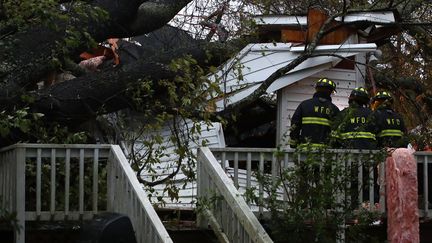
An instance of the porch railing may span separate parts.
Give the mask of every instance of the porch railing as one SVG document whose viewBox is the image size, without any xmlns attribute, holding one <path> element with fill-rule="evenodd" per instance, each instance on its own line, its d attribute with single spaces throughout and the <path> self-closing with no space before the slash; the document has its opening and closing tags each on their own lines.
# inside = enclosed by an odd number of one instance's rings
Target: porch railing
<svg viewBox="0 0 432 243">
<path fill-rule="evenodd" d="M 304 156 L 292 150 L 277 151 L 271 148 L 200 148 L 198 160 L 198 197 L 208 197 L 213 205 L 212 210 L 206 212 L 209 218 L 216 222 L 216 228 L 222 226 L 220 230 L 227 235 L 233 235 L 236 242 L 258 242 L 247 238 L 239 238 L 237 234 L 246 232 L 248 227 L 262 229 L 255 224 L 257 219 L 250 216 L 251 212 L 263 214 L 266 209 L 249 204 L 247 208 L 242 197 L 247 189 L 253 187 L 258 188 L 258 196 L 261 202 L 267 196 L 261 184 L 256 180 L 255 172 L 265 173 L 273 178 L 277 177 L 280 169 L 293 166 L 303 160 Z M 345 159 L 343 165 L 352 167 L 353 163 L 358 170 L 358 203 L 365 201 L 375 202 L 376 190 L 375 178 L 379 183 L 379 210 L 384 214 L 386 209 L 385 194 L 385 161 L 373 161 L 378 158 L 373 155 L 379 151 L 337 150 L 331 150 L 338 156 Z M 429 176 L 432 172 L 432 152 L 415 152 L 414 155 L 417 161 L 417 166 L 419 202 L 419 217 L 429 218 L 432 214 L 431 196 L 429 190 L 431 183 Z M 287 199 L 286 191 L 282 190 L 277 191 L 279 200 Z M 240 205 L 235 209 L 230 208 L 234 201 Z M 374 204 L 370 202 L 369 207 L 375 210 Z M 212 222 L 203 222 L 203 228 L 208 223 L 212 226 Z M 242 222 L 248 222 L 248 226 L 238 226 L 247 224 Z M 366 182 L 362 178 L 368 177 Z M 377 173 L 374 168 L 379 168 Z M 364 194 L 369 198 L 363 198 Z M 218 175 L 216 178 L 213 174 Z"/>
<path fill-rule="evenodd" d="M 271 174 L 274 179 L 278 176 L 280 169 L 294 166 L 302 161 L 305 155 L 297 153 L 293 149 L 289 149 L 277 152 L 276 149 L 268 148 L 212 148 L 211 151 L 224 171 L 231 177 L 237 189 L 242 193 L 253 186 L 258 188 L 258 197 L 260 201 L 266 196 L 262 186 L 257 180 L 253 173 L 267 174 Z M 344 155 L 345 165 L 349 167 L 355 164 L 358 172 L 358 180 L 357 187 L 359 194 L 357 199 L 359 204 L 364 201 L 364 195 L 368 195 L 368 201 L 372 202 L 379 201 L 379 205 L 385 205 L 385 187 L 381 186 L 378 199 L 374 189 L 374 181 L 378 179 L 383 186 L 385 172 L 384 161 L 373 161 L 373 155 L 379 151 L 337 150 L 333 150 L 334 154 Z M 288 198 L 287 191 L 280 188 L 278 197 L 282 200 Z M 374 174 L 374 166 L 365 166 L 367 161 L 370 164 L 379 164 L 379 175 Z M 261 216 L 264 211 L 263 207 L 258 206 L 257 210 Z M 374 206 L 373 203 L 368 204 L 371 210 Z M 364 177 L 368 177 L 368 181 L 362 181 Z M 380 211 L 384 211 L 386 207 L 380 207 Z M 253 210 L 255 209 L 254 205 L 250 205 Z"/>
<path fill-rule="evenodd" d="M 208 148 L 204 147 L 199 149 L 198 154 L 198 173 L 197 177 L 198 191 L 198 199 L 201 200 L 208 198 L 207 202 L 200 201 L 202 208 L 197 210 L 202 211 L 199 223 L 201 227 L 206 228 L 210 224 L 221 242 L 273 242 L 268 235 L 255 216 L 250 210 L 242 196 L 235 187 L 232 180 L 228 177 L 220 166 L 215 158 Z M 204 205 L 207 203 L 212 205 Z"/>
<path fill-rule="evenodd" d="M 1 207 L 17 213 L 18 224 L 22 227 L 20 231 L 15 233 L 15 242 L 25 242 L 25 222 L 30 221 L 90 219 L 101 212 L 107 211 L 126 214 L 131 220 L 135 233 L 138 242 L 173 242 L 149 201 L 127 160 L 117 145 L 63 145 L 41 144 L 17 144 L 0 150 L 0 189 Z"/>
</svg>

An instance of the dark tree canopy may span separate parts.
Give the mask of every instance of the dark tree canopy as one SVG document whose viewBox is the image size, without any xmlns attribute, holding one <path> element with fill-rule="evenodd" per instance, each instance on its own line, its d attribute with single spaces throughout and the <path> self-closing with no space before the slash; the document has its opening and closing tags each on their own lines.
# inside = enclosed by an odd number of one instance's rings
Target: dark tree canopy
<svg viewBox="0 0 432 243">
<path fill-rule="evenodd" d="M 0 71 L 0 99 L 1 109 L 12 111 L 20 107 L 30 107 L 30 111 L 44 114 L 44 119 L 70 126 L 76 126 L 89 120 L 95 119 L 98 115 L 116 111 L 126 108 L 136 109 L 136 103 L 131 98 L 137 85 L 145 80 L 152 81 L 152 99 L 140 99 L 140 107 L 148 107 L 155 103 L 169 103 L 169 87 L 160 80 L 173 80 L 181 74 L 183 70 L 175 70 L 170 66 L 174 60 L 186 57 L 191 58 L 204 69 L 217 65 L 228 58 L 232 51 L 224 45 L 193 39 L 187 32 L 166 25 L 189 1 L 119 1 L 107 0 L 85 1 L 34 1 L 28 0 L 17 6 L 10 5 L 15 1 L 7 1 L 0 6 L 0 47 L 2 45 Z M 77 65 L 80 61 L 79 53 L 90 52 L 96 47 L 96 43 L 112 38 L 126 38 L 132 38 L 137 44 L 120 40 L 117 43 L 121 62 L 117 65 L 107 62 L 99 66 L 97 72 L 90 72 Z M 61 82 L 47 82 L 50 78 L 66 72 L 74 78 Z M 23 11 L 22 15 L 14 19 L 14 12 Z M 41 81 L 46 81 L 44 86 L 37 88 Z M 32 7 L 44 12 L 33 12 Z"/>
</svg>

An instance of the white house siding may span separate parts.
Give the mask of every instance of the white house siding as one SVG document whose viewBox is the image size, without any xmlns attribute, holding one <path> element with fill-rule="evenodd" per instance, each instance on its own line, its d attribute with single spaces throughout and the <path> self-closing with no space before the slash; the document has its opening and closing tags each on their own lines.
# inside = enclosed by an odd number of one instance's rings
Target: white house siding
<svg viewBox="0 0 432 243">
<path fill-rule="evenodd" d="M 180 189 L 179 193 L 179 200 L 171 200 L 167 193 L 163 193 L 165 186 L 164 184 L 157 185 L 153 187 L 155 191 L 151 200 L 153 204 L 164 208 L 177 209 L 189 209 L 195 207 L 196 195 L 196 182 L 194 181 L 185 183 L 186 177 L 182 171 L 180 170 L 178 174 L 174 177 L 175 185 Z M 153 174 L 148 172 L 142 175 L 142 178 L 151 181 L 151 176 L 155 174 L 164 176 L 169 174 L 177 166 L 172 167 L 171 165 L 175 164 L 178 158 L 174 151 L 175 147 L 168 139 L 170 134 L 169 126 L 166 126 L 163 130 L 159 132 L 165 139 L 163 146 L 166 146 L 164 153 L 170 156 L 168 156 L 161 158 L 161 163 L 152 167 L 156 172 Z M 225 147 L 225 141 L 221 123 L 212 123 L 209 127 L 204 123 L 201 124 L 202 130 L 201 135 L 198 142 L 189 144 L 189 148 L 196 153 L 198 147 L 201 146 L 202 141 L 206 141 L 207 147 Z M 135 145 L 136 148 L 142 148 L 142 141 L 137 141 Z M 156 197 L 161 196 L 165 204 L 160 204 L 160 202 Z M 146 152 L 141 149 L 141 153 Z"/>
<path fill-rule="evenodd" d="M 311 98 L 315 92 L 314 85 L 319 78 L 326 77 L 334 81 L 337 85 L 337 93 L 332 95 L 332 101 L 340 110 L 348 106 L 348 97 L 353 88 L 364 85 L 363 77 L 358 77 L 358 72 L 355 70 L 337 69 L 333 69 L 322 71 L 286 87 L 282 89 L 278 92 L 278 136 L 278 144 L 285 145 L 287 141 L 287 137 L 291 122 L 291 118 L 295 110 L 302 101 Z"/>
</svg>

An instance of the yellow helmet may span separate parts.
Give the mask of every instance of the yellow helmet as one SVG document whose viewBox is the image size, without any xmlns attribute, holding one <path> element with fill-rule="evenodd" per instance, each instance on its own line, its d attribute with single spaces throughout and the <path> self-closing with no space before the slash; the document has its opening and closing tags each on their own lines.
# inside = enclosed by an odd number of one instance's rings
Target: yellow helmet
<svg viewBox="0 0 432 243">
<path fill-rule="evenodd" d="M 332 91 L 336 91 L 336 83 L 331 80 L 327 78 L 322 78 L 318 80 L 315 85 L 315 88 L 319 87 L 323 87 L 328 88 Z"/>
<path fill-rule="evenodd" d="M 373 97 L 372 102 L 373 100 L 371 107 L 373 111 L 379 107 L 391 107 L 393 103 L 393 99 L 390 93 L 386 91 L 380 91 Z"/>
<path fill-rule="evenodd" d="M 390 93 L 386 91 L 381 91 L 379 92 L 375 95 L 373 99 L 376 100 L 388 100 L 392 101 L 393 98 L 392 97 Z"/>
<path fill-rule="evenodd" d="M 360 103 L 361 104 L 367 104 L 369 101 L 369 95 L 367 91 L 362 87 L 358 87 L 358 88 L 353 89 L 349 97 L 349 100 L 354 100 Z"/>
</svg>

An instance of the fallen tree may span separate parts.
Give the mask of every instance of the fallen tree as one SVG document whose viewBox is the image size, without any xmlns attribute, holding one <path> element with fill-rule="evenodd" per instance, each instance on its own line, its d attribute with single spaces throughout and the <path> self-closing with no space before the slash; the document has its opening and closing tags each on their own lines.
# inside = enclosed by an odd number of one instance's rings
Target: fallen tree
<svg viewBox="0 0 432 243">
<path fill-rule="evenodd" d="M 148 123 L 197 117 L 205 120 L 223 118 L 228 119 L 261 97 L 273 82 L 313 55 L 321 38 L 342 26 L 331 24 L 334 18 L 358 11 L 354 6 L 366 10 L 378 10 L 401 9 L 401 20 L 393 25 L 399 29 L 408 30 L 425 47 L 430 44 L 430 25 L 410 22 L 411 10 L 424 6 L 403 1 L 382 6 L 378 4 L 367 6 L 344 3 L 343 7 L 336 5 L 323 5 L 330 16 L 317 34 L 308 42 L 302 55 L 264 80 L 260 88 L 247 98 L 231 105 L 218 114 L 208 112 L 209 98 L 218 94 L 218 84 L 212 83 L 205 77 L 217 66 L 229 58 L 246 43 L 236 36 L 227 39 L 227 31 L 219 24 L 226 9 L 225 1 L 219 12 L 215 12 L 216 20 L 211 22 L 211 15 L 202 22 L 203 26 L 213 28 L 204 38 L 194 38 L 187 32 L 167 25 L 179 11 L 193 1 L 159 0 L 142 1 L 132 0 L 104 0 L 68 1 L 28 0 L 19 2 L 7 0 L 0 3 L 0 108 L 2 146 L 20 141 L 51 142 L 76 141 L 64 139 L 66 131 L 59 133 L 60 127 L 79 132 L 85 130 L 81 125 L 94 121 L 102 115 L 121 110 L 128 109 L 145 114 L 144 123 Z M 119 62 L 104 59 L 90 71 L 80 65 L 80 54 L 94 51 L 98 44 L 110 39 L 131 38 L 131 41 L 117 41 Z M 284 13 L 291 8 L 280 3 L 263 3 L 258 3 L 259 11 L 268 12 L 279 9 Z M 403 97 L 409 97 L 393 82 L 386 86 L 385 79 L 377 79 L 377 84 L 384 88 L 392 87 L 392 91 Z M 415 81 L 426 84 L 429 76 L 428 61 L 419 68 L 410 67 L 412 72 L 423 70 L 422 78 Z M 427 85 L 422 85 L 422 90 L 413 95 L 426 100 L 424 109 L 429 111 Z M 405 53 L 400 51 L 398 58 L 388 59 L 394 66 L 396 61 L 400 64 Z M 70 74 L 70 78 L 59 81 L 55 77 L 66 73 Z M 357 21 L 349 24 L 358 26 L 374 24 Z M 418 48 L 424 51 L 424 61 L 431 54 L 425 48 Z M 215 33 L 219 36 L 221 42 L 212 41 Z M 47 132 L 58 133 L 54 140 Z M 392 77 L 399 75 L 396 70 Z M 147 129 L 156 129 L 150 125 Z"/>
</svg>

